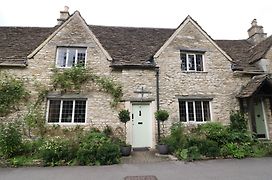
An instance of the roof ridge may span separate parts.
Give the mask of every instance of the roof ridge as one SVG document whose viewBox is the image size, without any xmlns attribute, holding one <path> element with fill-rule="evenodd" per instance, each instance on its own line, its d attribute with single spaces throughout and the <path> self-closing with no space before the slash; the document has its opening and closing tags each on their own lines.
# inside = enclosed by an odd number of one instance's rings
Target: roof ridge
<svg viewBox="0 0 272 180">
<path fill-rule="evenodd" d="M 153 27 L 142 27 L 128 26 L 114 26 L 100 25 L 94 25 L 88 24 L 89 27 L 104 27 L 108 28 L 106 27 L 111 28 L 122 28 L 127 29 L 125 28 L 129 29 L 127 28 L 134 29 L 161 29 L 170 30 L 174 30 L 177 28 L 167 28 Z"/>
</svg>

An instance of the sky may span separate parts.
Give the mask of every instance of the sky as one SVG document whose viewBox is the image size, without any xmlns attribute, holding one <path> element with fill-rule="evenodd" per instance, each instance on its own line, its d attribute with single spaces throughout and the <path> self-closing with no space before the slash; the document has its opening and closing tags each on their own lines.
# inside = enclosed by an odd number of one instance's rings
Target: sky
<svg viewBox="0 0 272 180">
<path fill-rule="evenodd" d="M 94 25 L 117 26 L 142 27 L 175 28 L 189 15 L 214 39 L 246 39 L 248 36 L 247 31 L 251 26 L 252 20 L 256 18 L 258 22 L 258 25 L 262 25 L 268 36 L 272 34 L 272 22 L 271 24 L 272 13 L 271 9 L 272 5 L 272 0 L 1 0 L 0 7 L 0 26 L 28 26 L 51 27 L 56 25 L 60 10 L 63 10 L 65 5 L 69 7 L 69 12 L 72 13 L 77 9 L 88 24 Z"/>
</svg>

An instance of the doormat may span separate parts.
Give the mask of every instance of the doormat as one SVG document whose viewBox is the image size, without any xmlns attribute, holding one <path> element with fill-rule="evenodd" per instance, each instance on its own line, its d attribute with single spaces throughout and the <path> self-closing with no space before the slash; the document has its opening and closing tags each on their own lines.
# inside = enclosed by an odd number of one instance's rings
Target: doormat
<svg viewBox="0 0 272 180">
<path fill-rule="evenodd" d="M 149 151 L 149 148 L 147 147 L 142 147 L 138 148 L 133 148 L 133 151 Z"/>
<path fill-rule="evenodd" d="M 127 176 L 123 179 L 126 180 L 158 180 L 156 176 L 150 175 L 146 176 Z"/>
</svg>

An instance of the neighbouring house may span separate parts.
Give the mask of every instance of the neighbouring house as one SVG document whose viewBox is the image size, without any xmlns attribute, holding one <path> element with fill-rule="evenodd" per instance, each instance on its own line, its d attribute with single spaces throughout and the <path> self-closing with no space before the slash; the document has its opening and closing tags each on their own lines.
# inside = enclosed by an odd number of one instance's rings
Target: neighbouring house
<svg viewBox="0 0 272 180">
<path fill-rule="evenodd" d="M 44 115 L 48 124 L 59 124 L 65 126 L 82 125 L 88 127 L 96 127 L 101 129 L 107 125 L 117 128 L 122 125 L 118 118 L 118 111 L 124 108 L 131 112 L 131 121 L 127 123 L 127 140 L 134 147 L 154 147 L 158 136 L 157 123 L 153 114 L 158 108 L 167 110 L 170 114 L 170 118 L 165 124 L 167 130 L 175 122 L 182 122 L 186 124 L 196 124 L 211 121 L 217 121 L 228 124 L 231 110 L 242 110 L 248 117 L 249 130 L 255 132 L 260 139 L 269 139 L 272 135 L 272 80 L 270 76 L 272 69 L 272 36 L 268 37 L 263 31 L 263 27 L 258 25 L 254 19 L 248 32 L 250 38 L 242 40 L 213 40 L 201 27 L 198 23 L 189 16 L 175 29 L 147 28 L 95 26 L 87 24 L 78 11 L 70 15 L 67 8 L 59 14 L 58 25 L 50 28 L 38 27 L 0 27 L 0 70 L 9 73 L 26 80 L 27 86 L 34 98 L 37 94 L 35 84 L 40 83 L 50 87 L 53 68 L 67 69 L 78 63 L 84 64 L 88 68 L 100 76 L 109 77 L 122 85 L 123 95 L 117 109 L 110 106 L 112 96 L 91 83 L 87 84 L 79 93 L 61 93 L 57 91 L 49 92 L 43 104 Z M 1 119 L 3 120 L 17 118 L 24 113 L 25 107 L 19 111 Z"/>
</svg>

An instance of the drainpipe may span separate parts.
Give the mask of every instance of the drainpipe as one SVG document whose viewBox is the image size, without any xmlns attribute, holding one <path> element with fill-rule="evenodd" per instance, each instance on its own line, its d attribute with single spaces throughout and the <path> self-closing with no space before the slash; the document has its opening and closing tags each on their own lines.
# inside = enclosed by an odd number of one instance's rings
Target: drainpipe
<svg viewBox="0 0 272 180">
<path fill-rule="evenodd" d="M 156 70 L 156 76 L 155 74 L 156 78 L 156 97 L 157 107 L 157 111 L 160 109 L 159 104 L 159 67 L 156 67 L 155 72 Z M 160 123 L 161 122 L 157 121 L 158 138 L 158 144 L 160 141 Z"/>
</svg>

